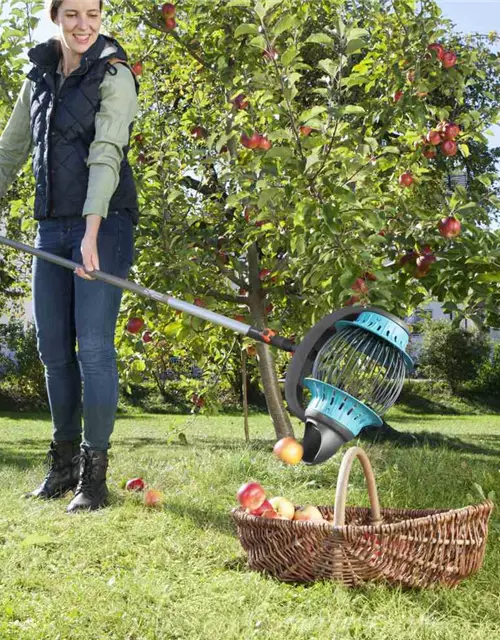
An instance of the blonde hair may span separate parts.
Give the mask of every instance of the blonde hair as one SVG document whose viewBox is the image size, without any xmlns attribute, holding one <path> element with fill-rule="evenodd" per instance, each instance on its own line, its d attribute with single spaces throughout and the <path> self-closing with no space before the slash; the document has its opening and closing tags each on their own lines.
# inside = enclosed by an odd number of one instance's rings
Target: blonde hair
<svg viewBox="0 0 500 640">
<path fill-rule="evenodd" d="M 64 0 L 46 0 L 46 9 L 49 14 L 51 20 L 54 24 L 57 14 L 58 10 Z M 102 11 L 103 5 L 103 0 L 100 0 L 99 3 L 100 7 L 100 11 Z"/>
</svg>

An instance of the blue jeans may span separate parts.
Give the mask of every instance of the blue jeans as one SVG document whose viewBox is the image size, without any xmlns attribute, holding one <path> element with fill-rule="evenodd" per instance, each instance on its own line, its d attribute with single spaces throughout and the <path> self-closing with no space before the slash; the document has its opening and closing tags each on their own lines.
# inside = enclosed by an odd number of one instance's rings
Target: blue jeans
<svg viewBox="0 0 500 640">
<path fill-rule="evenodd" d="M 110 436 L 113 430 L 118 399 L 118 376 L 114 343 L 115 328 L 122 294 L 121 288 L 96 280 L 90 281 L 77 276 L 70 270 L 35 257 L 33 263 L 33 293 L 34 315 L 39 354 L 45 369 L 46 383 L 53 424 L 54 441 L 81 439 L 83 415 L 83 444 L 90 448 L 103 451 L 108 449 Z M 97 239 L 100 270 L 126 279 L 133 259 L 133 223 L 126 212 L 110 211 L 107 218 L 102 220 Z M 86 227 L 85 217 L 40 220 L 35 246 L 78 263 L 82 263 L 80 247 Z"/>
</svg>

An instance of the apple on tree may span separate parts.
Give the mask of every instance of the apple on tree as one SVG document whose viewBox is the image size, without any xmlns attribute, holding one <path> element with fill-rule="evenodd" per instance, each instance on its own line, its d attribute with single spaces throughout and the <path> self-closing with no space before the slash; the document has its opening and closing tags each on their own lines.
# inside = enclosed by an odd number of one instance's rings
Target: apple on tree
<svg viewBox="0 0 500 640">
<path fill-rule="evenodd" d="M 400 90 L 397 90 L 393 95 L 393 101 L 396 103 L 400 101 L 403 97 L 404 96 L 404 92 Z"/>
<path fill-rule="evenodd" d="M 433 43 L 428 46 L 428 50 L 435 51 L 436 53 L 436 57 L 441 61 L 443 60 L 445 52 L 444 48 L 441 44 L 437 43 Z"/>
<path fill-rule="evenodd" d="M 299 131 L 301 135 L 306 136 L 310 135 L 313 129 L 309 126 L 305 125 L 301 125 L 299 128 Z"/>
<path fill-rule="evenodd" d="M 142 75 L 143 71 L 143 66 L 141 62 L 139 61 L 138 61 L 131 66 L 131 69 L 135 76 L 139 76 Z"/>
<path fill-rule="evenodd" d="M 443 56 L 442 59 L 442 66 L 446 69 L 448 69 L 454 67 L 457 63 L 457 58 L 456 54 L 450 51 L 446 51 Z"/>
<path fill-rule="evenodd" d="M 410 187 L 413 183 L 413 177 L 411 173 L 409 172 L 404 172 L 399 178 L 399 184 L 405 187 Z"/>
<path fill-rule="evenodd" d="M 133 317 L 128 320 L 126 327 L 127 331 L 134 334 L 138 333 L 144 326 L 144 321 L 142 318 L 134 317 Z"/>
<path fill-rule="evenodd" d="M 162 5 L 161 9 L 162 13 L 165 18 L 172 17 L 174 17 L 176 12 L 176 8 L 174 4 L 169 2 L 167 2 Z"/>
<path fill-rule="evenodd" d="M 426 136 L 426 140 L 428 144 L 435 146 L 441 143 L 441 135 L 439 131 L 435 130 L 430 130 Z"/>
<path fill-rule="evenodd" d="M 453 216 L 449 216 L 441 219 L 438 225 L 438 229 L 441 236 L 447 239 L 456 237 L 460 234 L 461 230 L 461 225 L 460 221 Z"/>
<path fill-rule="evenodd" d="M 446 140 L 441 143 L 440 147 L 441 151 L 444 155 L 449 157 L 454 156 L 457 154 L 458 148 L 457 143 L 453 140 Z"/>
</svg>

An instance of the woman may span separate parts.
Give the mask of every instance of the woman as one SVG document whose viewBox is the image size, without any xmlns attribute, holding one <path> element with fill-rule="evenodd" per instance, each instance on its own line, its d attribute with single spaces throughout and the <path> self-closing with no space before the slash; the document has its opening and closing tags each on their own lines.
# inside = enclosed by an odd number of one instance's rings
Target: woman
<svg viewBox="0 0 500 640">
<path fill-rule="evenodd" d="M 83 264 L 75 273 L 35 257 L 33 264 L 33 306 L 39 353 L 45 369 L 47 389 L 53 424 L 53 439 L 49 451 L 51 462 L 48 473 L 40 486 L 27 496 L 46 499 L 62 496 L 72 489 L 76 493 L 66 510 L 96 509 L 105 505 L 108 494 L 106 483 L 109 441 L 113 429 L 118 398 L 118 378 L 114 345 L 114 332 L 121 299 L 121 290 L 92 278 L 87 274 L 96 268 L 125 278 L 133 260 L 133 227 L 138 218 L 137 196 L 131 168 L 127 160 L 132 121 L 137 112 L 137 83 L 126 62 L 126 54 L 116 40 L 100 35 L 102 0 L 47 0 L 47 6 L 51 19 L 59 28 L 58 36 L 31 49 L 28 56 L 33 65 L 23 86 L 12 115 L 0 139 L 0 197 L 4 194 L 33 147 L 33 169 L 36 180 L 35 217 L 38 221 L 37 247 Z"/>
</svg>

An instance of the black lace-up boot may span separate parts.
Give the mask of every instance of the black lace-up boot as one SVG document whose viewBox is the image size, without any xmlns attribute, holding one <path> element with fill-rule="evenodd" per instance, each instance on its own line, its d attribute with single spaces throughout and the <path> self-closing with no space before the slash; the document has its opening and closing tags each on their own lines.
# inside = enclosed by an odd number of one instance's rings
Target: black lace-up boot
<svg viewBox="0 0 500 640">
<path fill-rule="evenodd" d="M 30 498 L 50 499 L 64 496 L 69 490 L 74 490 L 77 485 L 79 468 L 78 463 L 78 457 L 80 446 L 80 440 L 75 441 L 52 441 L 47 456 L 47 461 L 49 468 L 48 472 L 40 486 L 32 492 L 28 493 L 25 497 Z"/>
<path fill-rule="evenodd" d="M 108 496 L 108 489 L 106 485 L 106 475 L 108 463 L 108 455 L 106 451 L 99 451 L 86 448 L 82 445 L 80 456 L 80 473 L 77 487 L 75 492 L 75 496 L 68 506 L 66 511 L 73 512 L 80 510 L 93 510 L 98 509 L 106 505 Z"/>
</svg>

